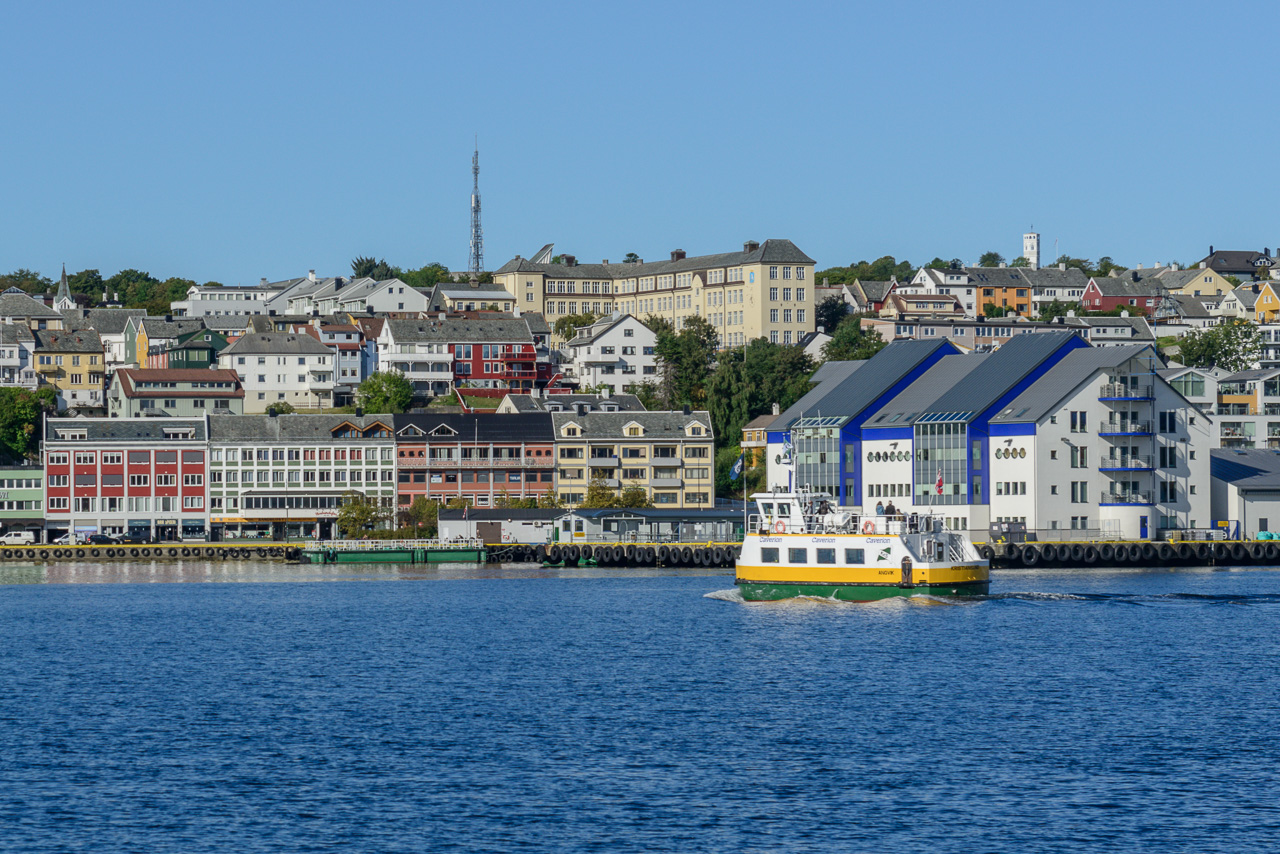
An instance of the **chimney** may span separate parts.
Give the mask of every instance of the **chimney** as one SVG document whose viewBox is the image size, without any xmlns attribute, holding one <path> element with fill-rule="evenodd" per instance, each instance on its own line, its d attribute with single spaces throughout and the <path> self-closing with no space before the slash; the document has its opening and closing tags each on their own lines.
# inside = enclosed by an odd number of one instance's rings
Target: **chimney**
<svg viewBox="0 0 1280 854">
<path fill-rule="evenodd" d="M 1130 316 L 1130 315 L 1127 309 L 1124 310 L 1123 309 L 1120 316 L 1126 318 Z"/>
<path fill-rule="evenodd" d="M 825 287 L 829 287 L 829 277 L 824 277 L 823 282 L 823 286 Z"/>
<path fill-rule="evenodd" d="M 312 313 L 311 311 L 312 317 L 317 317 L 319 316 L 319 312 L 318 308 L 313 308 Z M 274 314 L 274 312 L 271 313 Z"/>
<path fill-rule="evenodd" d="M 469 288 L 478 288 L 479 283 L 478 281 L 478 277 L 472 275 L 469 280 Z"/>
<path fill-rule="evenodd" d="M 316 281 L 316 277 L 315 270 L 309 270 L 308 277 L 309 281 L 314 282 Z"/>
<path fill-rule="evenodd" d="M 691 409 L 689 405 L 685 404 L 683 408 L 683 415 L 691 415 Z"/>
<path fill-rule="evenodd" d="M 265 277 L 261 277 L 260 282 L 260 286 L 263 287 L 267 286 L 268 282 L 267 278 Z"/>
<path fill-rule="evenodd" d="M 674 250 L 670 253 L 671 261 L 676 261 L 685 259 L 687 257 L 685 251 L 681 249 L 676 249 L 678 250 Z"/>
<path fill-rule="evenodd" d="M 113 301 L 118 302 L 119 302 L 119 296 L 118 292 L 113 292 Z"/>
<path fill-rule="evenodd" d="M 1066 316 L 1070 318 L 1075 318 L 1076 314 L 1074 309 L 1068 309 Z"/>
<path fill-rule="evenodd" d="M 602 265 L 606 265 L 610 264 L 609 259 L 605 258 L 606 259 L 602 259 Z"/>
<path fill-rule="evenodd" d="M 998 267 L 1002 269 L 1007 267 L 1007 266 L 1006 262 L 1003 262 L 1003 261 L 999 263 Z"/>
<path fill-rule="evenodd" d="M 1214 253 L 1214 246 L 1210 244 L 1209 249 L 1209 255 L 1213 255 Z"/>
<path fill-rule="evenodd" d="M 748 253 L 756 251 L 759 247 L 759 243 L 753 240 L 749 240 L 744 243 L 744 252 Z"/>
<path fill-rule="evenodd" d="M 1135 271 L 1131 271 L 1131 278 L 1134 283 L 1138 282 L 1140 278 L 1138 271 L 1134 270 Z M 1142 269 L 1141 268 L 1140 264 L 1138 269 Z"/>
<path fill-rule="evenodd" d="M 275 418 L 279 415 L 277 411 L 273 406 L 268 408 L 266 413 L 269 418 Z"/>
<path fill-rule="evenodd" d="M 363 410 L 361 406 L 357 406 L 355 409 L 355 416 L 358 418 L 363 416 Z"/>
<path fill-rule="evenodd" d="M 168 322 L 172 322 L 173 318 L 174 317 L 170 314 L 166 314 L 165 317 L 165 321 Z"/>
<path fill-rule="evenodd" d="M 272 309 L 268 311 L 269 318 L 270 317 L 274 317 L 276 314 L 276 310 Z"/>
<path fill-rule="evenodd" d="M 576 257 L 572 255 L 567 255 L 567 254 L 563 256 L 564 265 L 568 267 L 575 267 L 577 263 Z"/>
<path fill-rule="evenodd" d="M 611 387 L 605 386 L 602 391 L 601 394 L 602 399 L 606 400 L 610 399 Z"/>
<path fill-rule="evenodd" d="M 772 413 L 775 417 L 780 414 L 780 405 L 777 401 L 772 404 Z"/>
<path fill-rule="evenodd" d="M 1060 271 L 1065 271 L 1067 267 L 1067 266 L 1064 261 L 1058 265 Z"/>
</svg>

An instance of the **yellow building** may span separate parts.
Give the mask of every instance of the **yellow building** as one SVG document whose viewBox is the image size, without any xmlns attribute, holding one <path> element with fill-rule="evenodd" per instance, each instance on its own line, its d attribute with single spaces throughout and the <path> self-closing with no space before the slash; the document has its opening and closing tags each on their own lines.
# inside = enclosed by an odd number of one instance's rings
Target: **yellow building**
<svg viewBox="0 0 1280 854">
<path fill-rule="evenodd" d="M 1154 274 L 1160 284 L 1171 293 L 1188 296 L 1213 297 L 1221 297 L 1231 293 L 1234 286 L 1220 274 L 1209 268 L 1192 268 L 1183 270 L 1166 267 L 1147 272 L 1145 278 Z"/>
<path fill-rule="evenodd" d="M 33 356 L 37 377 L 41 385 L 52 385 L 57 391 L 59 409 L 85 408 L 99 408 L 104 406 L 105 361 L 103 348 L 98 332 L 91 330 L 66 331 L 32 330 L 35 341 Z"/>
<path fill-rule="evenodd" d="M 552 413 L 556 446 L 556 496 L 568 506 L 581 504 L 593 479 L 601 479 L 608 488 L 620 491 L 635 484 L 645 489 L 655 508 L 710 508 L 715 506 L 714 443 L 709 412 L 618 412 L 578 411 Z"/>
<path fill-rule="evenodd" d="M 494 282 L 513 295 L 521 311 L 542 312 L 552 325 L 558 317 L 588 313 L 600 315 L 617 311 L 643 318 L 653 314 L 670 320 L 678 331 L 692 315 L 704 318 L 718 331 L 722 347 L 736 346 L 761 337 L 780 344 L 793 344 L 815 329 L 816 292 L 813 277 L 815 263 L 789 240 L 771 239 L 761 243 L 747 242 L 741 251 L 689 258 L 683 250 L 673 251 L 669 260 L 654 262 L 579 264 L 574 256 L 560 256 L 560 263 L 550 263 L 551 246 L 545 247 L 531 260 L 516 257 L 493 274 Z"/>
<path fill-rule="evenodd" d="M 1278 294 L 1276 286 L 1278 283 L 1268 281 L 1261 283 L 1253 308 L 1254 318 L 1258 323 L 1274 323 L 1280 313 L 1280 294 Z"/>
</svg>

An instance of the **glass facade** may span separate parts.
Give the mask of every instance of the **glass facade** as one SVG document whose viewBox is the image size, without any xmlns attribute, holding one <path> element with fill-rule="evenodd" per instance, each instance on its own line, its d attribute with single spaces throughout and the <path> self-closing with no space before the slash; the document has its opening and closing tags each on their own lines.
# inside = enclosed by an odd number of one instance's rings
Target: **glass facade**
<svg viewBox="0 0 1280 854">
<path fill-rule="evenodd" d="M 915 504 L 922 506 L 967 504 L 968 456 L 967 422 L 934 422 L 918 423 L 914 426 L 914 441 L 915 459 L 914 468 Z M 942 482 L 942 493 L 937 492 L 939 478 Z"/>
</svg>

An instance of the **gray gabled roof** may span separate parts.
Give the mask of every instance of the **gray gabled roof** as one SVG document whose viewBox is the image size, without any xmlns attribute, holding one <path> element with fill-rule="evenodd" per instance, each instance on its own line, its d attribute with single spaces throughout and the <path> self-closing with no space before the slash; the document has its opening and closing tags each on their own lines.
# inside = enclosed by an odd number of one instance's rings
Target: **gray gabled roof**
<svg viewBox="0 0 1280 854">
<path fill-rule="evenodd" d="M 166 436 L 166 431 L 178 430 L 193 431 L 190 439 L 180 441 L 204 441 L 206 437 L 205 418 L 106 418 L 50 418 L 46 420 L 44 433 L 46 441 L 59 441 L 59 433 L 69 431 L 83 431 L 89 440 L 148 441 L 161 445 L 174 440 Z"/>
<path fill-rule="evenodd" d="M 906 426 L 912 424 L 921 413 L 928 411 L 931 404 L 958 384 L 966 381 L 967 377 L 995 353 L 970 353 L 945 356 L 908 387 L 869 417 L 863 426 L 867 429 Z"/>
<path fill-rule="evenodd" d="M 146 309 L 124 309 L 105 308 L 101 309 L 69 309 L 61 311 L 65 329 L 92 329 L 103 335 L 122 334 L 131 318 L 143 318 L 147 316 Z"/>
<path fill-rule="evenodd" d="M 694 421 L 706 429 L 706 434 L 698 439 L 711 439 L 713 434 L 712 422 L 708 411 L 694 411 L 687 415 L 679 411 L 647 412 L 591 413 L 580 414 L 573 413 L 550 413 L 557 437 L 561 437 L 561 429 L 570 422 L 580 428 L 580 439 L 587 440 L 595 438 L 623 438 L 625 425 L 636 423 L 644 428 L 645 434 L 640 440 L 672 440 L 686 437 L 685 428 Z"/>
<path fill-rule="evenodd" d="M 68 331 L 48 330 L 33 330 L 36 351 L 102 353 L 103 346 L 99 335 L 94 329 Z"/>
<path fill-rule="evenodd" d="M 62 319 L 62 314 L 30 296 L 23 293 L 12 293 L 6 292 L 0 295 L 0 317 L 47 319 Z"/>
<path fill-rule="evenodd" d="M 810 378 L 810 383 L 822 383 L 831 380 L 843 379 L 864 364 L 867 360 L 855 360 L 851 361 L 830 361 L 822 363 Z"/>
<path fill-rule="evenodd" d="M 601 407 L 607 405 L 617 406 L 618 411 L 633 411 L 640 412 L 647 411 L 637 396 L 630 394 L 611 394 L 608 398 L 594 394 L 555 394 L 544 397 L 535 397 L 529 394 L 507 394 L 506 399 L 520 412 L 546 412 L 571 410 L 575 404 L 582 404 L 591 407 L 591 411 L 603 411 Z"/>
<path fill-rule="evenodd" d="M 1064 346 L 1084 344 L 1078 336 L 1071 332 L 1044 332 L 1015 336 L 1005 343 L 965 378 L 965 382 L 954 387 L 934 401 L 922 414 L 943 414 L 956 416 L 953 420 L 969 421 L 992 405 L 1032 371 Z"/>
<path fill-rule="evenodd" d="M 518 257 L 504 264 L 494 275 L 516 272 L 536 272 L 551 278 L 576 279 L 609 279 L 689 272 L 748 264 L 792 264 L 811 265 L 816 263 L 796 247 L 792 241 L 784 239 L 769 239 L 754 249 L 741 251 L 653 262 L 630 264 L 578 264 L 571 266 L 560 264 L 538 263 Z"/>
<path fill-rule="evenodd" d="M 784 412 L 772 426 L 773 429 L 786 429 L 797 419 L 806 416 L 857 416 L 898 382 L 941 348 L 948 348 L 943 352 L 956 352 L 954 346 L 943 339 L 930 340 L 899 340 L 891 343 L 842 379 L 828 380 L 809 392 Z"/>
<path fill-rule="evenodd" d="M 150 340 L 177 338 L 184 334 L 204 329 L 205 325 L 203 317 L 189 318 L 174 318 L 168 321 L 163 317 L 144 317 L 140 319 L 132 319 L 135 329 L 139 324 Z"/>
<path fill-rule="evenodd" d="M 277 354 L 290 355 L 331 355 L 330 349 L 310 335 L 290 333 L 255 333 L 241 336 L 221 352 L 220 356 L 235 356 Z"/>
<path fill-rule="evenodd" d="M 215 414 L 211 413 L 209 419 L 209 441 L 253 441 L 268 442 L 291 441 L 325 443 L 334 441 L 334 432 L 346 423 L 362 430 L 380 424 L 390 431 L 393 427 L 393 417 L 388 414 L 363 415 L 339 414 L 289 414 L 280 416 Z M 361 441 L 393 441 L 387 437 L 369 437 Z"/>
<path fill-rule="evenodd" d="M 1212 477 L 1232 484 L 1242 491 L 1280 491 L 1280 451 L 1265 449 L 1212 449 L 1210 459 Z"/>
<path fill-rule="evenodd" d="M 501 316 L 479 318 L 447 317 L 443 320 L 419 319 L 387 319 L 387 325 L 391 337 L 398 343 L 417 342 L 468 343 L 513 342 L 532 343 L 533 334 L 528 323 L 523 317 Z"/>
<path fill-rule="evenodd" d="M 1028 423 L 1035 422 L 1058 409 L 1061 402 L 1073 394 L 1076 388 L 1100 370 L 1115 368 L 1144 353 L 1152 353 L 1151 348 L 1143 343 L 1110 347 L 1092 347 L 1078 349 L 1068 354 L 1007 406 L 1002 412 L 991 419 L 991 423 Z"/>
</svg>

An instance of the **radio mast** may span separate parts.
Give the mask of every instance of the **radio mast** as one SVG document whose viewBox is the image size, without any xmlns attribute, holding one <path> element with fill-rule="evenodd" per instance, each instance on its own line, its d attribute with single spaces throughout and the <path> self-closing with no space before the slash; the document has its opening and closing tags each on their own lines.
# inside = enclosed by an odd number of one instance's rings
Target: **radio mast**
<svg viewBox="0 0 1280 854">
<path fill-rule="evenodd" d="M 473 156 L 472 170 L 473 174 L 473 192 L 471 198 L 471 231 L 469 261 L 469 272 L 472 277 L 478 277 L 483 270 L 483 238 L 481 222 L 481 202 L 478 181 L 479 172 L 478 157 L 478 138 Z"/>
</svg>

